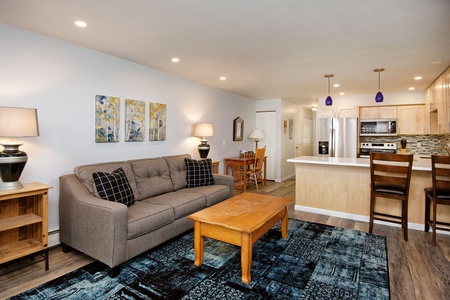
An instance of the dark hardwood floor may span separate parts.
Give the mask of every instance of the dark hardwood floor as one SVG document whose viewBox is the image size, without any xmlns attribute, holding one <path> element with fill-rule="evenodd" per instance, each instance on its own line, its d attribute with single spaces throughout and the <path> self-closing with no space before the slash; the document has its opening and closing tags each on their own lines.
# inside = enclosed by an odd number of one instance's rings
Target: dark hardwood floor
<svg viewBox="0 0 450 300">
<path fill-rule="evenodd" d="M 430 233 L 409 229 L 409 242 L 404 242 L 401 228 L 376 224 L 374 228 L 374 234 L 385 235 L 387 239 L 390 281 L 391 299 L 415 299 L 419 300 L 426 299 L 450 299 L 450 235 L 438 234 L 436 247 L 432 247 Z M 50 250 L 50 271 L 45 271 L 43 261 L 30 265 L 0 276 L 0 299 L 4 299 L 68 273 L 93 261 L 92 259 L 76 251 L 64 254 L 59 246 Z M 368 223 L 293 210 L 294 205 L 290 205 L 290 217 L 302 220 L 368 232 Z M 286 197 L 295 199 L 295 180 L 291 179 L 281 183 L 269 182 L 264 190 L 261 186 L 258 193 Z M 6 271 L 4 266 L 0 266 L 0 275 Z M 256 192 L 253 184 L 248 191 Z"/>
</svg>

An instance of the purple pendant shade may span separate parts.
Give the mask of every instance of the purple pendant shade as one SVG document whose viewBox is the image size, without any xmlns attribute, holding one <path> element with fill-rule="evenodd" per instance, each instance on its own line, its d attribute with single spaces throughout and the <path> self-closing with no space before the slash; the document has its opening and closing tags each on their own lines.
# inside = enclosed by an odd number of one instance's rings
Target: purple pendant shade
<svg viewBox="0 0 450 300">
<path fill-rule="evenodd" d="M 326 77 L 328 81 L 328 95 L 325 101 L 325 105 L 328 106 L 332 106 L 333 101 L 330 95 L 330 78 L 335 76 L 332 74 L 328 74 L 324 75 L 325 79 Z"/>
<path fill-rule="evenodd" d="M 383 102 L 384 98 L 383 94 L 382 94 L 380 90 L 376 95 L 375 97 L 375 101 L 378 103 L 379 102 Z"/>
<path fill-rule="evenodd" d="M 378 73 L 378 91 L 375 97 L 375 101 L 378 103 L 383 102 L 384 98 L 384 97 L 381 91 L 380 86 L 380 73 L 386 70 L 383 68 L 378 68 L 373 71 Z"/>
</svg>

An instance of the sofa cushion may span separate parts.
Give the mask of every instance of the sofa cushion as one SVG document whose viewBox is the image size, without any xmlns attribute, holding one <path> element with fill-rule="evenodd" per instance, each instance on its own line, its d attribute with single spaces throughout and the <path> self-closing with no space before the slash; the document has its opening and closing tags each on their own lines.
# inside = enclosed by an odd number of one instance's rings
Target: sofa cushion
<svg viewBox="0 0 450 300">
<path fill-rule="evenodd" d="M 212 173 L 212 160 L 208 159 L 196 160 L 185 158 L 186 170 L 186 188 L 190 188 L 194 187 L 203 186 L 214 185 L 214 179 Z"/>
<path fill-rule="evenodd" d="M 118 169 L 111 173 L 103 172 L 95 172 L 92 174 L 96 188 L 97 192 L 101 198 L 107 200 L 117 202 L 124 204 L 129 207 L 134 203 L 134 197 L 133 192 L 125 174 L 122 168 L 118 168 Z"/>
<path fill-rule="evenodd" d="M 134 205 L 128 208 L 128 239 L 132 239 L 139 236 L 145 235 L 145 234 L 155 230 L 173 222 L 174 218 L 173 207 L 166 205 L 159 205 L 146 203 L 143 201 L 137 201 Z"/>
<path fill-rule="evenodd" d="M 111 173 L 119 168 L 123 169 L 135 196 L 135 198 L 139 194 L 137 188 L 135 178 L 130 163 L 126 162 L 109 162 L 105 163 L 102 163 L 86 165 L 79 166 L 74 168 L 74 172 L 83 184 L 89 191 L 93 196 L 99 197 L 99 196 L 95 187 L 94 180 L 92 176 L 93 172 L 104 172 Z"/>
<path fill-rule="evenodd" d="M 162 157 L 167 160 L 167 164 L 169 168 L 170 175 L 173 185 L 173 189 L 176 190 L 181 189 L 186 187 L 186 168 L 184 159 L 186 158 L 190 158 L 192 157 L 188 154 L 184 154 L 182 155 L 168 156 Z"/>
<path fill-rule="evenodd" d="M 165 159 L 161 158 L 152 158 L 148 159 L 130 160 L 131 167 L 134 174 L 139 195 L 136 195 L 136 199 L 140 200 L 154 196 L 173 191 L 173 186 L 169 172 L 169 168 Z"/>
<path fill-rule="evenodd" d="M 198 194 L 202 194 L 205 196 L 206 200 L 206 206 L 208 207 L 216 204 L 222 201 L 231 197 L 230 188 L 226 185 L 212 185 L 208 186 L 204 186 L 186 189 L 180 190 L 176 192 L 183 192 L 181 193 L 190 192 Z"/>
<path fill-rule="evenodd" d="M 191 193 L 184 193 L 180 190 L 176 192 L 172 192 L 160 195 L 148 199 L 142 200 L 144 202 L 152 204 L 167 205 L 172 206 L 175 218 L 176 219 L 180 219 L 206 207 L 206 200 L 204 194 L 189 192 Z"/>
</svg>

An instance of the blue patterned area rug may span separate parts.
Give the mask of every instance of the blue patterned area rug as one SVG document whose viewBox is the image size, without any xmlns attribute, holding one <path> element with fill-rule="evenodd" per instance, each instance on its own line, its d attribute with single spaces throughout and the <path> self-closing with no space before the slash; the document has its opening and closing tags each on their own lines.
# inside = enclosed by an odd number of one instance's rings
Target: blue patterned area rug
<svg viewBox="0 0 450 300">
<path fill-rule="evenodd" d="M 119 276 L 110 279 L 106 266 L 98 262 L 93 263 L 59 278 L 18 295 L 12 299 L 204 299 L 372 299 L 390 299 L 386 238 L 368 233 L 290 219 L 289 224 L 289 239 L 281 239 L 280 222 L 267 232 L 253 247 L 253 257 L 251 271 L 252 280 L 249 285 L 241 283 L 240 249 L 235 246 L 205 238 L 205 261 L 200 267 L 194 266 L 193 232 L 191 231 L 141 255 L 122 265 L 122 270 Z"/>
</svg>

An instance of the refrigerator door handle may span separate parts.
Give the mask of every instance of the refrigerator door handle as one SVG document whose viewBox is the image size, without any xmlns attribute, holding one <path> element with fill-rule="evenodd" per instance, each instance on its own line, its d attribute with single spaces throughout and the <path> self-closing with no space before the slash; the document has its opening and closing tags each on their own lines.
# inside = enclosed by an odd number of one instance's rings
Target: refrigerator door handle
<svg viewBox="0 0 450 300">
<path fill-rule="evenodd" d="M 335 130 L 334 128 L 330 130 L 331 134 L 330 149 L 330 157 L 335 157 L 335 152 L 336 148 L 334 147 L 336 147 L 335 142 Z"/>
</svg>

